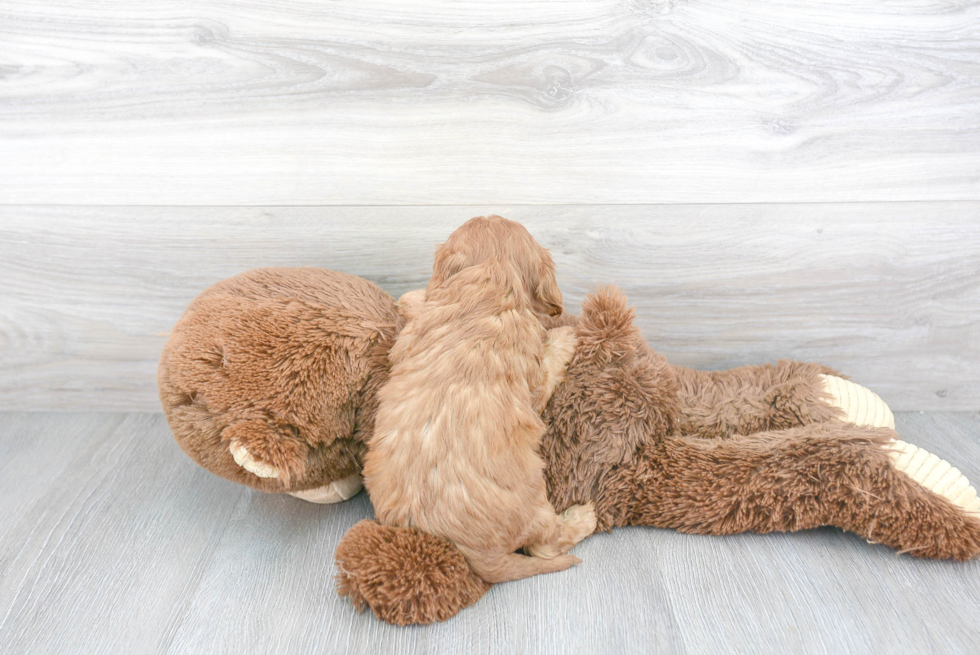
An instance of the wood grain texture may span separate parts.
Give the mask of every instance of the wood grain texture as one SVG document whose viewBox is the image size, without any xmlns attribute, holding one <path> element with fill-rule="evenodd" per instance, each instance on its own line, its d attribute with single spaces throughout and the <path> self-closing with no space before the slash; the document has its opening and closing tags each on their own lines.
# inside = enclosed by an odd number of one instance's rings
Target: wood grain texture
<svg viewBox="0 0 980 655">
<path fill-rule="evenodd" d="M 704 369 L 719 369 L 791 358 L 834 365 L 875 391 L 895 410 L 980 410 L 980 203 L 879 203 L 875 204 L 623 206 L 587 207 L 262 208 L 0 207 L 0 409 L 157 411 L 155 365 L 168 333 L 193 298 L 209 285 L 247 269 L 262 266 L 318 266 L 365 276 L 396 296 L 427 283 L 435 245 L 470 216 L 497 212 L 522 222 L 554 255 L 567 306 L 575 311 L 586 293 L 599 284 L 620 284 L 638 310 L 638 323 L 651 345 L 676 363 Z"/>
<path fill-rule="evenodd" d="M 364 493 L 338 506 L 315 506 L 289 497 L 260 494 L 204 473 L 178 450 L 161 415 L 81 414 L 0 414 L 0 453 L 19 452 L 18 459 L 0 459 L 0 490 L 15 493 L 1 518 L 8 519 L 0 533 L 0 642 L 9 653 L 243 653 L 350 653 L 380 655 L 415 652 L 458 653 L 817 653 L 975 653 L 980 564 L 915 560 L 831 528 L 788 534 L 707 537 L 631 527 L 591 537 L 574 549 L 585 563 L 569 571 L 496 586 L 478 603 L 444 624 L 400 629 L 358 612 L 334 592 L 333 550 L 346 529 L 373 514 Z M 951 461 L 974 481 L 980 480 L 980 413 L 897 414 L 897 428 L 902 437 Z M 33 469 L 41 474 L 27 486 L 7 485 L 11 472 L 26 479 Z M 68 454 L 59 454 L 52 444 L 67 445 Z"/>
<path fill-rule="evenodd" d="M 980 199 L 980 2 L 939 0 L 751 1 L 600 0 L 475 2 L 311 1 L 147 0 L 138 4 L 51 0 L 0 4 L 0 203 L 216 205 L 775 202 Z"/>
<path fill-rule="evenodd" d="M 17 486 L 11 504 L 4 503 L 9 525 L 0 538 L 0 642 L 5 652 L 15 653 L 149 652 L 164 650 L 200 581 L 203 564 L 209 559 L 236 505 L 243 499 L 244 488 L 231 487 L 220 495 L 201 493 L 211 481 L 209 474 L 188 465 L 169 435 L 163 415 L 67 415 L 0 416 L 0 445 L 23 450 L 20 462 L 0 463 L 0 479 L 35 469 L 43 474 L 26 489 Z M 63 448 L 72 454 L 66 457 L 56 451 Z M 103 424 L 92 424 L 100 416 Z"/>
</svg>

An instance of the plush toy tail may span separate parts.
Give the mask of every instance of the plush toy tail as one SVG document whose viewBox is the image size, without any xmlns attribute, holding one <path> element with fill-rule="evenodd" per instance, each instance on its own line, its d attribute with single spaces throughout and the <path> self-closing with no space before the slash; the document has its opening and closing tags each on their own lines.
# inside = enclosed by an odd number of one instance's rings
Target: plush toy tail
<svg viewBox="0 0 980 655">
<path fill-rule="evenodd" d="M 338 593 L 351 599 L 358 611 L 369 606 L 379 619 L 398 625 L 425 624 L 447 620 L 482 597 L 491 586 L 474 573 L 456 546 L 448 541 L 414 529 L 383 526 L 372 520 L 363 520 L 352 527 L 342 539 L 336 551 Z"/>
</svg>

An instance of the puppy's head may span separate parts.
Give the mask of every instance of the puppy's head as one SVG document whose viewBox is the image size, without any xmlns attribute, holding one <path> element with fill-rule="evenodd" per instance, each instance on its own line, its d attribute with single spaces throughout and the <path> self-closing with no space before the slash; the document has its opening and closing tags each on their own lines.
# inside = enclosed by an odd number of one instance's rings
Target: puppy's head
<svg viewBox="0 0 980 655">
<path fill-rule="evenodd" d="M 426 291 L 443 286 L 453 276 L 467 268 L 495 261 L 512 274 L 512 292 L 538 314 L 556 316 L 562 313 L 562 297 L 556 281 L 554 264 L 548 251 L 539 245 L 521 224 L 497 216 L 472 218 L 452 233 L 445 243 L 437 249 L 434 262 L 433 273 Z"/>
</svg>

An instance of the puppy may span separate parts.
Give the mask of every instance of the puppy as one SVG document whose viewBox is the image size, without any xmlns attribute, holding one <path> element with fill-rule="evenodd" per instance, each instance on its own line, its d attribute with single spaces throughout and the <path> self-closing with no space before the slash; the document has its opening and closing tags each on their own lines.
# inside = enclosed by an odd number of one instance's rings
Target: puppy
<svg viewBox="0 0 980 655">
<path fill-rule="evenodd" d="M 593 505 L 574 506 L 558 516 L 547 498 L 543 462 L 536 450 L 546 429 L 539 415 L 571 359 L 576 343 L 573 328 L 543 329 L 539 316 L 561 314 L 562 302 L 550 256 L 521 225 L 496 216 L 474 218 L 455 231 L 437 251 L 432 277 L 422 299 L 416 291 L 401 298 L 401 310 L 409 319 L 390 352 L 391 376 L 380 392 L 374 435 L 366 454 L 363 476 L 379 521 L 392 526 L 413 527 L 453 541 L 482 580 L 497 583 L 565 569 L 581 561 L 566 552 L 596 528 Z M 531 556 L 514 552 L 524 548 Z"/>
</svg>

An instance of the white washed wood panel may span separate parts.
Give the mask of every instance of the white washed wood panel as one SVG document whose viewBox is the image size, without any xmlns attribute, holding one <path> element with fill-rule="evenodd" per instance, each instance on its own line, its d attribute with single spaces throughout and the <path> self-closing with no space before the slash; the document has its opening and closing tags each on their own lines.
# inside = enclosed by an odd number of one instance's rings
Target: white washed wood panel
<svg viewBox="0 0 980 655">
<path fill-rule="evenodd" d="M 680 2 L 627 0 L 434 2 L 147 0 L 137 3 L 20 0 L 0 3 L 0 202 L 32 204 L 203 204 L 212 205 L 765 202 L 980 199 L 980 3 L 937 0 L 773 0 Z"/>
<path fill-rule="evenodd" d="M 876 391 L 896 410 L 980 409 L 980 202 L 776 205 L 406 207 L 402 208 L 0 207 L 0 409 L 55 409 L 156 410 L 155 365 L 168 333 L 189 302 L 208 285 L 245 270 L 262 266 L 318 266 L 365 276 L 396 295 L 427 283 L 435 245 L 470 216 L 496 212 L 523 222 L 554 255 L 567 306 L 574 310 L 591 287 L 611 283 L 621 285 L 637 308 L 639 323 L 651 345 L 676 363 L 713 370 L 789 357 L 834 365 Z"/>
</svg>

